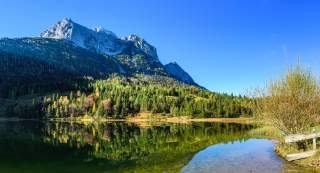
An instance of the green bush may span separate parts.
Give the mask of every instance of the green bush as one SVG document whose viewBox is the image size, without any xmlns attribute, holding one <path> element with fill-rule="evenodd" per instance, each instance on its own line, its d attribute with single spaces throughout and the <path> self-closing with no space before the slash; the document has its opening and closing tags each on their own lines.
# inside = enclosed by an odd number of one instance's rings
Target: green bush
<svg viewBox="0 0 320 173">
<path fill-rule="evenodd" d="M 285 134 L 289 134 L 302 133 L 309 129 L 316 121 L 317 117 L 319 116 L 320 100 L 320 90 L 318 82 L 315 76 L 312 75 L 310 71 L 298 65 L 297 66 L 287 72 L 287 73 L 282 79 L 269 82 L 266 88 L 258 93 L 258 97 L 255 108 L 255 115 L 262 120 L 271 124 L 281 130 Z"/>
</svg>

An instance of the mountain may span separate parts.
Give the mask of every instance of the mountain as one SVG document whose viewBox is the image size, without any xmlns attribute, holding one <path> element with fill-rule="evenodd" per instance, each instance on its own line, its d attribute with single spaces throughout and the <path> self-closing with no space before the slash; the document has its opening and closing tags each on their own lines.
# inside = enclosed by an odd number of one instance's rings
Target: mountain
<svg viewBox="0 0 320 173">
<path fill-rule="evenodd" d="M 41 34 L 41 37 L 46 38 L 61 39 L 68 40 L 72 42 L 76 45 L 80 47 L 85 48 L 106 54 L 106 55 L 115 56 L 118 60 L 122 62 L 131 73 L 151 73 L 163 75 L 168 75 L 173 77 L 188 84 L 197 85 L 193 80 L 188 73 L 183 70 L 177 63 L 170 63 L 164 66 L 161 63 L 158 58 L 157 51 L 155 47 L 151 45 L 143 39 L 136 35 L 131 35 L 127 37 L 119 38 L 114 33 L 103 28 L 99 27 L 92 29 L 87 28 L 76 23 L 69 18 L 65 18 L 60 21 Z M 146 72 L 145 69 L 153 69 L 152 71 Z"/>
<path fill-rule="evenodd" d="M 170 77 L 190 85 L 199 86 L 177 63 L 164 65 L 160 62 L 156 48 L 140 37 L 136 35 L 130 35 L 126 37 L 119 38 L 116 34 L 100 27 L 91 29 L 76 23 L 69 18 L 64 18 L 48 29 L 41 33 L 40 37 L 12 38 L 14 39 L 4 38 L 0 39 L 0 65 L 2 76 L 0 79 L 0 96 L 16 95 L 15 93 L 21 93 L 19 95 L 36 91 L 48 91 L 38 86 L 44 86 L 51 88 L 48 84 L 58 81 L 57 83 L 62 83 L 57 88 L 67 89 L 73 87 L 69 85 L 65 86 L 65 83 L 70 83 L 84 79 L 104 79 L 114 73 L 129 76 L 139 74 Z M 51 78 L 50 75 L 56 75 Z M 6 83 L 13 86 L 6 85 Z"/>
<path fill-rule="evenodd" d="M 97 27 L 93 29 L 88 28 L 76 23 L 69 18 L 65 18 L 60 21 L 39 35 L 43 38 L 48 38 L 69 40 L 79 47 L 85 48 L 106 54 L 107 55 L 114 55 L 121 54 L 125 50 L 129 48 L 134 48 L 132 54 L 139 53 L 137 52 L 142 52 L 149 56 L 154 58 L 158 58 L 156 48 L 151 45 L 141 38 L 135 35 L 131 35 L 127 37 L 122 38 L 118 38 L 112 31 L 109 31 L 101 27 Z"/>
<path fill-rule="evenodd" d="M 122 40 L 118 39 L 118 38 L 113 32 L 100 28 L 96 28 L 93 30 L 89 29 L 74 22 L 69 18 L 65 18 L 56 24 L 51 27 L 39 35 L 43 38 L 63 39 L 71 41 L 76 45 L 83 48 L 93 49 L 104 53 L 108 55 L 112 55 L 120 53 L 124 49 L 124 45 Z"/>
<path fill-rule="evenodd" d="M 172 62 L 166 65 L 165 66 L 165 70 L 174 78 L 180 81 L 183 81 L 188 84 L 193 85 L 199 85 L 197 84 L 196 84 L 190 75 L 185 71 L 175 62 Z"/>
<path fill-rule="evenodd" d="M 70 42 L 76 46 L 98 53 L 107 55 L 115 58 L 122 62 L 128 74 L 137 73 L 166 75 L 165 69 L 158 58 L 157 52 L 156 48 L 151 45 L 141 38 L 135 35 L 131 35 L 127 37 L 122 38 L 118 38 L 113 32 L 107 30 L 100 27 L 97 27 L 93 29 L 88 28 L 76 23 L 69 18 L 64 18 L 48 29 L 40 34 L 41 38 L 49 38 L 57 40 L 65 40 Z"/>
</svg>

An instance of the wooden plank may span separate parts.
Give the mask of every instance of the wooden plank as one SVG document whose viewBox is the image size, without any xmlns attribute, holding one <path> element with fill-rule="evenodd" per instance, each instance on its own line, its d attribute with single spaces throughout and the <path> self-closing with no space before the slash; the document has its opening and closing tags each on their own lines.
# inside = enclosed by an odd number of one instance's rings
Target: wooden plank
<svg viewBox="0 0 320 173">
<path fill-rule="evenodd" d="M 320 137 L 320 133 L 315 133 L 311 134 L 299 134 L 289 135 L 285 137 L 285 143 L 290 143 L 299 141 L 308 139 L 312 139 L 315 138 Z"/>
<path fill-rule="evenodd" d="M 286 158 L 288 161 L 292 161 L 305 158 L 315 155 L 317 151 L 315 150 L 310 150 L 312 151 L 302 152 L 303 153 L 288 154 Z"/>
</svg>

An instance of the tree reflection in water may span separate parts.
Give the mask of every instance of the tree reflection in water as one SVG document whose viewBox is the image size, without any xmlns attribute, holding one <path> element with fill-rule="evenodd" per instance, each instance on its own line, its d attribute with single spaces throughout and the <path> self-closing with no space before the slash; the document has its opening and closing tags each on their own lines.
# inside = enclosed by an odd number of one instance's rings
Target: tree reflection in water
<svg viewBox="0 0 320 173">
<path fill-rule="evenodd" d="M 9 123 L 0 123 L 0 134 L 1 138 L 0 143 L 1 147 L 0 152 L 0 170 L 10 172 L 92 172 L 179 172 L 192 158 L 194 154 L 210 145 L 220 143 L 228 143 L 234 141 L 243 141 L 249 138 L 247 131 L 255 127 L 251 125 L 219 123 L 166 124 L 158 124 L 154 125 L 144 124 L 132 124 L 120 122 L 110 123 L 87 124 L 71 123 L 62 123 L 52 122 L 48 123 L 38 122 L 13 122 Z"/>
</svg>

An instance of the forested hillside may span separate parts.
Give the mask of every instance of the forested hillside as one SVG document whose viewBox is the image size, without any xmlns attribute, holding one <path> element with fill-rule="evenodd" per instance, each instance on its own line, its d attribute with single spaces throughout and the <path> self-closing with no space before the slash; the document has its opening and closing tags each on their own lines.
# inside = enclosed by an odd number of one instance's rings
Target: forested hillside
<svg viewBox="0 0 320 173">
<path fill-rule="evenodd" d="M 7 98 L 14 99 L 22 95 L 48 92 L 49 91 L 62 91 L 71 90 L 77 88 L 76 85 L 82 82 L 85 82 L 85 80 L 79 77 L 76 73 L 64 68 L 60 65 L 48 63 L 43 60 L 15 54 L 8 53 L 0 51 L 0 98 Z"/>
<path fill-rule="evenodd" d="M 110 56 L 79 47 L 75 46 L 72 42 L 65 40 L 59 40 L 44 38 L 32 38 L 10 39 L 5 38 L 0 40 L 0 68 L 1 72 L 0 81 L 0 98 L 15 98 L 19 96 L 37 93 L 53 92 L 58 91 L 63 92 L 75 88 L 79 80 L 82 81 L 85 79 L 105 79 L 114 73 L 129 76 L 137 74 L 145 74 L 159 76 L 166 76 L 174 78 L 171 74 L 166 72 L 163 66 L 158 59 L 150 57 L 140 51 L 127 49 L 115 56 Z M 194 82 L 189 84 L 198 85 Z M 176 79 L 183 82 L 185 82 L 181 79 Z"/>
<path fill-rule="evenodd" d="M 45 118 L 60 118 L 86 116 L 94 117 L 115 118 L 122 118 L 135 115 L 142 112 L 157 114 L 176 116 L 205 117 L 238 117 L 241 115 L 251 115 L 251 110 L 249 109 L 250 99 L 246 97 L 236 96 L 232 96 L 225 94 L 219 94 L 195 87 L 176 82 L 170 78 L 163 77 L 152 80 L 155 77 L 137 76 L 132 78 L 122 77 L 114 77 L 108 80 L 99 80 L 89 84 L 90 92 L 73 91 L 66 95 L 54 94 L 43 99 L 44 107 L 43 109 Z"/>
</svg>

